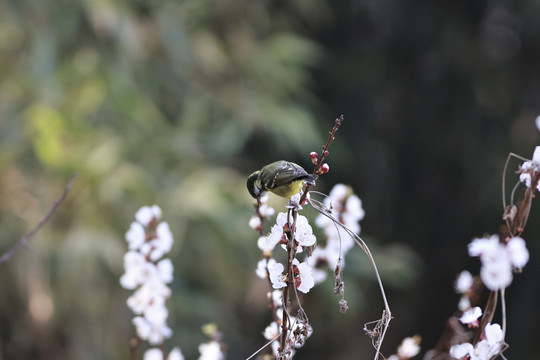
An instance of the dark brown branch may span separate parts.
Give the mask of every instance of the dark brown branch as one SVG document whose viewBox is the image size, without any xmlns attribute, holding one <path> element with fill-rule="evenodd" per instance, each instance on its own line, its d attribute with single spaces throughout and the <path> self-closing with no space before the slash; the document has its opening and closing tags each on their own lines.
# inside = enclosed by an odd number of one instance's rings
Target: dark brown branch
<svg viewBox="0 0 540 360">
<path fill-rule="evenodd" d="M 341 125 L 344 119 L 343 115 L 339 116 L 341 117 L 336 118 L 334 125 L 332 129 L 329 133 L 328 139 L 326 144 L 322 147 L 321 155 L 319 156 L 316 164 L 314 162 L 314 170 L 313 175 L 319 175 L 321 174 L 320 170 L 323 164 L 324 159 L 329 153 L 328 149 L 330 145 L 335 139 L 335 135 L 337 131 Z M 304 192 L 298 204 L 304 204 L 307 196 L 308 190 L 310 189 L 311 185 L 307 183 Z"/>
<path fill-rule="evenodd" d="M 14 255 L 24 246 L 28 243 L 28 242 L 45 224 L 52 216 L 58 207 L 63 201 L 66 197 L 70 190 L 73 182 L 78 175 L 77 173 L 70 177 L 66 185 L 62 194 L 55 201 L 44 216 L 42 218 L 33 228 L 16 243 L 6 252 L 0 257 L 0 264 L 7 262 Z"/>
</svg>

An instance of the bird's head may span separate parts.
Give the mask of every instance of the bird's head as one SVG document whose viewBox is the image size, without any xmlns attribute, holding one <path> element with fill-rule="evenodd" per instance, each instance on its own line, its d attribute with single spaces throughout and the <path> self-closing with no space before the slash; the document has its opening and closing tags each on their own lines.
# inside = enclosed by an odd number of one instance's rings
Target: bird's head
<svg viewBox="0 0 540 360">
<path fill-rule="evenodd" d="M 261 195 L 263 190 L 262 187 L 261 183 L 259 179 L 260 171 L 256 171 L 250 175 L 247 180 L 247 188 L 252 197 L 256 199 L 260 198 Z"/>
</svg>

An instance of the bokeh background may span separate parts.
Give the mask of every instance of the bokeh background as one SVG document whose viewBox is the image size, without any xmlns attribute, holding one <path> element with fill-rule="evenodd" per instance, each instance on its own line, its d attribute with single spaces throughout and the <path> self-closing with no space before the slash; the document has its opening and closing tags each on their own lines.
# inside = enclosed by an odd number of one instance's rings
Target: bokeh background
<svg viewBox="0 0 540 360">
<path fill-rule="evenodd" d="M 271 319 L 265 304 L 266 283 L 253 275 L 260 253 L 256 246 L 257 235 L 247 225 L 254 204 L 244 187 L 247 175 L 268 162 L 285 158 L 310 168 L 308 152 L 319 151 L 337 115 L 346 115 L 329 157 L 330 173 L 321 178 L 316 189 L 327 193 L 336 182 L 350 184 L 363 201 L 366 216 L 361 231 L 378 261 L 394 315 L 383 350 L 391 355 L 403 337 L 420 334 L 424 351 L 434 346 L 459 299 L 452 287 L 456 274 L 465 268 L 477 273 L 479 262 L 466 256 L 466 245 L 473 237 L 495 232 L 501 222 L 501 175 L 508 152 L 530 157 L 540 138 L 533 121 L 540 111 L 540 4 L 535 0 L 518 1 L 330 1 L 166 0 L 134 1 L 80 0 L 0 1 L 0 254 L 9 248 L 41 218 L 74 172 L 80 173 L 68 197 L 51 220 L 13 259 L 0 266 L 0 359 L 127 359 L 134 331 L 125 301 L 131 293 L 118 285 L 126 245 L 123 236 L 140 205 L 160 204 L 176 240 L 170 256 L 176 266 L 168 321 L 175 334 L 165 345 L 180 346 L 187 359 L 198 358 L 197 344 L 207 340 L 200 330 L 203 324 L 214 321 L 224 334 L 229 359 L 244 359 L 265 343 L 261 333 Z M 380 317 L 382 306 L 373 275 L 359 248 L 348 255 L 345 279 L 349 313 L 340 315 L 330 281 L 313 289 L 303 301 L 315 332 L 295 359 L 369 359 L 373 353 L 369 339 L 363 333 L 363 324 Z M 508 359 L 533 358 L 540 332 L 540 239 L 539 212 L 535 203 L 525 233 L 532 260 L 508 289 Z"/>
</svg>

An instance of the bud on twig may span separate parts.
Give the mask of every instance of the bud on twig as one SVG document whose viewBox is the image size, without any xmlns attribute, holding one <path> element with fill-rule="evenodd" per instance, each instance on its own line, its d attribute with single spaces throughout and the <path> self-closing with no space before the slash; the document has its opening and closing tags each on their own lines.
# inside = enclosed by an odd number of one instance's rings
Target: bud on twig
<svg viewBox="0 0 540 360">
<path fill-rule="evenodd" d="M 315 152 L 311 152 L 309 155 L 311 159 L 313 165 L 317 165 L 318 159 L 318 154 Z"/>
<path fill-rule="evenodd" d="M 329 172 L 329 166 L 327 163 L 323 163 L 319 169 L 318 169 L 316 173 L 319 175 L 321 175 Z"/>
</svg>

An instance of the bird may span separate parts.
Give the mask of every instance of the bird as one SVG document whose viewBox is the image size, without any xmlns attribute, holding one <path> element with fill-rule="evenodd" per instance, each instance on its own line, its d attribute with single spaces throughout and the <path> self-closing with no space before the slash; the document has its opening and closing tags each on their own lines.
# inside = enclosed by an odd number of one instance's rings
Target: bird
<svg viewBox="0 0 540 360">
<path fill-rule="evenodd" d="M 269 191 L 281 197 L 288 198 L 300 192 L 302 186 L 306 183 L 311 185 L 315 185 L 315 181 L 318 176 L 306 172 L 301 166 L 289 161 L 281 160 L 267 165 L 259 170 L 252 173 L 247 180 L 247 189 L 253 198 L 259 199 L 264 191 Z"/>
</svg>

